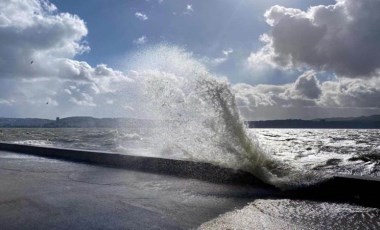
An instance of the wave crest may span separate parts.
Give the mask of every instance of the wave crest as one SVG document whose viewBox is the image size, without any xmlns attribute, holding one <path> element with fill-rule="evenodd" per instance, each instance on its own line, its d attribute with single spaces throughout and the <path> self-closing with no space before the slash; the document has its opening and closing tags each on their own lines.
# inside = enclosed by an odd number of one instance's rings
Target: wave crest
<svg viewBox="0 0 380 230">
<path fill-rule="evenodd" d="M 322 177 L 299 171 L 288 165 L 274 159 L 262 148 L 253 134 L 249 135 L 237 109 L 234 95 L 227 80 L 211 74 L 199 63 L 193 60 L 191 56 L 183 50 L 159 46 L 151 52 L 139 55 L 135 63 L 144 63 L 141 72 L 143 76 L 139 78 L 143 83 L 143 97 L 149 109 L 150 116 L 160 121 L 155 131 L 156 144 L 160 145 L 161 154 L 171 154 L 178 151 L 186 158 L 196 161 L 208 162 L 226 167 L 248 171 L 265 182 L 281 188 L 289 188 L 317 182 Z M 186 65 L 179 65 L 175 68 L 169 63 L 178 63 L 178 60 L 185 60 Z M 150 61 L 154 60 L 152 68 L 146 65 L 145 59 Z"/>
</svg>

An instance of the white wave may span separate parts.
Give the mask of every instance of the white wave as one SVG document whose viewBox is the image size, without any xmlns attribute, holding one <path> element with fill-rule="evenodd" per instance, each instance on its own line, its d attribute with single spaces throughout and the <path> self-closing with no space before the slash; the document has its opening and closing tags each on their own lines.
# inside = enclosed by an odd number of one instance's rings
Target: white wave
<svg viewBox="0 0 380 230">
<path fill-rule="evenodd" d="M 19 141 L 14 141 L 11 143 L 26 145 L 43 146 L 53 146 L 53 143 L 51 141 L 45 140 L 21 140 Z"/>
<path fill-rule="evenodd" d="M 126 140 L 143 140 L 143 137 L 140 135 L 136 133 L 127 133 L 125 134 L 119 134 L 118 138 L 120 138 Z"/>
<path fill-rule="evenodd" d="M 270 157 L 260 146 L 254 135 L 249 136 L 237 109 L 234 96 L 227 81 L 209 73 L 201 65 L 193 60 L 183 61 L 189 65 L 178 65 L 174 70 L 170 63 L 178 63 L 178 60 L 192 59 L 190 55 L 179 49 L 172 49 L 159 47 L 151 53 L 145 54 L 147 60 L 155 60 L 152 69 L 147 65 L 143 54 L 139 56 L 140 60 L 135 63 L 143 63 L 143 71 L 135 74 L 142 83 L 145 100 L 152 116 L 162 121 L 155 134 L 156 142 L 163 155 L 177 151 L 187 158 L 197 161 L 209 162 L 226 167 L 245 170 L 250 172 L 264 181 L 283 188 L 305 184 L 313 183 L 319 178 L 313 174 L 297 171 L 290 165 L 282 163 Z"/>
</svg>

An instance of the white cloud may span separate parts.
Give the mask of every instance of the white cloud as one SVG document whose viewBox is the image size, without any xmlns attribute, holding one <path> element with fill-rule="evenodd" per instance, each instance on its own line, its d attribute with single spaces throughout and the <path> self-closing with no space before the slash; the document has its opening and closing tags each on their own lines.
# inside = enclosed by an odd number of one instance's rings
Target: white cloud
<svg viewBox="0 0 380 230">
<path fill-rule="evenodd" d="M 87 29 L 84 22 L 78 16 L 65 13 L 56 13 L 55 6 L 45 1 L 29 1 L 14 0 L 10 1 L 0 1 L 1 12 L 0 23 L 0 60 L 1 77 L 38 77 L 55 75 L 57 69 L 55 65 L 59 65 L 59 59 L 72 58 L 76 55 L 89 50 L 88 46 L 84 43 L 83 39 L 87 34 Z"/>
<path fill-rule="evenodd" d="M 380 108 L 380 80 L 375 78 L 366 80 L 362 79 L 356 79 L 352 80 L 348 79 L 342 79 L 338 81 L 329 81 L 322 83 L 321 88 L 323 93 L 319 101 L 320 106 L 340 107 L 363 108 Z"/>
<path fill-rule="evenodd" d="M 77 105 L 82 106 L 88 106 L 92 107 L 96 106 L 96 105 L 93 100 L 93 97 L 86 93 L 81 93 L 77 96 L 79 97 L 71 97 L 69 101 Z"/>
<path fill-rule="evenodd" d="M 189 15 L 193 12 L 194 12 L 193 6 L 191 4 L 187 4 L 186 7 L 184 14 L 188 14 Z"/>
<path fill-rule="evenodd" d="M 122 107 L 126 110 L 133 111 L 135 110 L 133 107 L 126 105 L 125 105 Z"/>
<path fill-rule="evenodd" d="M 331 80 L 320 83 L 316 77 L 314 72 L 309 71 L 298 77 L 294 83 L 281 85 L 259 85 L 253 86 L 245 84 L 237 84 L 232 87 L 236 97 L 237 104 L 245 117 L 248 119 L 269 119 L 292 118 L 312 118 L 332 116 L 346 116 L 367 115 L 380 112 L 380 79 L 353 79 L 345 78 L 337 80 Z"/>
<path fill-rule="evenodd" d="M 28 102 L 34 105 L 39 104 L 45 104 L 51 106 L 58 106 L 59 104 L 58 102 L 50 97 L 45 97 L 47 98 L 39 98 L 35 100 L 31 100 Z"/>
<path fill-rule="evenodd" d="M 142 21 L 145 21 L 149 19 L 147 15 L 143 13 L 139 12 L 136 12 L 135 15 L 136 18 Z"/>
<path fill-rule="evenodd" d="M 87 62 L 75 60 L 75 56 L 90 50 L 84 39 L 87 34 L 87 28 L 85 22 L 77 16 L 71 14 L 58 12 L 55 6 L 45 1 L 35 0 L 31 1 L 13 0 L 11 1 L 0 1 L 0 69 L 0 113 L 4 114 L 12 108 L 19 114 L 40 116 L 46 114 L 74 115 L 92 111 L 99 114 L 126 116 L 130 113 L 139 114 L 142 85 L 146 79 L 157 79 L 162 83 L 180 84 L 181 79 L 208 74 L 207 68 L 190 53 L 181 48 L 162 45 L 145 49 L 128 61 L 129 68 L 136 71 L 122 72 L 111 68 L 103 64 L 92 66 Z M 305 114 L 305 108 L 348 108 L 379 109 L 380 93 L 380 80 L 372 79 L 344 79 L 320 83 L 313 72 L 306 72 L 293 83 L 279 86 L 267 85 L 252 86 L 241 84 L 233 86 L 237 102 L 245 116 L 250 116 L 260 110 L 264 117 L 284 110 L 299 115 Z M 275 32 L 272 36 L 267 35 L 262 37 L 269 45 L 256 55 L 270 61 L 275 65 L 285 66 L 289 64 L 287 58 L 283 59 L 283 54 L 276 45 L 277 39 Z M 295 10 L 279 9 L 276 15 L 267 16 L 275 29 L 278 25 L 278 17 L 289 14 L 305 14 L 305 12 Z M 221 56 L 212 61 L 216 63 L 224 63 L 233 53 L 232 49 L 221 50 Z M 147 38 L 143 36 L 134 41 L 137 45 L 147 43 Z M 176 99 L 180 99 L 183 92 L 173 90 Z M 369 50 L 373 48 L 376 41 L 367 41 Z M 112 113 L 111 108 L 119 110 L 121 114 Z M 339 23 L 328 25 L 338 27 Z M 48 105 L 56 106 L 52 110 Z M 331 68 L 336 66 L 331 61 Z M 327 16 L 323 19 L 328 20 Z"/>
<path fill-rule="evenodd" d="M 324 6 L 324 5 L 312 7 L 306 11 L 278 6 L 271 7 L 265 14 L 266 21 L 272 28 L 271 33 L 263 35 L 260 39 L 266 44 L 263 48 L 256 52 L 251 54 L 248 60 L 251 66 L 255 68 L 263 62 L 281 68 L 301 68 L 305 67 L 317 70 L 325 70 L 334 72 L 341 76 L 349 77 L 353 78 L 358 77 L 369 77 L 379 74 L 380 66 L 380 52 L 378 52 L 380 45 L 380 36 L 378 23 L 380 20 L 380 1 L 376 0 L 338 0 L 335 5 Z"/>
<path fill-rule="evenodd" d="M 193 9 L 192 5 L 188 4 L 187 6 L 186 4 L 186 10 L 191 11 L 193 11 Z"/>
<path fill-rule="evenodd" d="M 70 95 L 73 93 L 69 90 L 71 89 L 64 89 L 64 92 Z"/>
<path fill-rule="evenodd" d="M 2 99 L 0 97 L 0 104 L 3 104 L 8 105 L 12 104 L 12 102 L 8 100 Z"/>
<path fill-rule="evenodd" d="M 222 51 L 223 55 L 227 57 L 235 51 L 231 48 L 227 49 Z"/>
<path fill-rule="evenodd" d="M 224 50 L 222 50 L 222 55 L 221 57 L 213 58 L 208 58 L 206 57 L 201 60 L 206 64 L 213 66 L 217 66 L 225 62 L 229 59 L 230 55 L 235 51 L 231 48 Z"/>
<path fill-rule="evenodd" d="M 32 110 L 40 111 L 48 105 L 67 107 L 71 106 L 69 102 L 79 106 L 96 106 L 96 99 L 102 100 L 97 96 L 111 93 L 132 80 L 122 73 L 104 65 L 93 67 L 86 62 L 74 60 L 74 56 L 90 50 L 84 39 L 87 34 L 87 28 L 84 21 L 77 16 L 67 13 L 58 13 L 56 7 L 47 1 L 41 0 L 26 1 L 18 0 L 0 1 L 1 12 L 0 17 L 0 96 L 2 104 L 14 105 L 14 109 L 20 110 L 25 106 L 25 111 Z"/>
<path fill-rule="evenodd" d="M 146 36 L 142 36 L 138 38 L 133 41 L 133 43 L 138 45 L 142 45 L 146 43 L 147 43 L 148 40 Z"/>
</svg>

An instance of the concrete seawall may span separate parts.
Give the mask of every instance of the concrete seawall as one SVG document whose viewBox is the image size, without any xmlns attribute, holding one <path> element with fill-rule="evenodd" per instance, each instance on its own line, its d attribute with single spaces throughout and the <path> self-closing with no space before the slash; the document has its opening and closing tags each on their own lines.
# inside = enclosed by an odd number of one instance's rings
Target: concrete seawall
<svg viewBox="0 0 380 230">
<path fill-rule="evenodd" d="M 257 184 L 269 188 L 273 188 L 273 187 L 265 184 L 253 176 L 252 174 L 238 170 L 224 168 L 208 163 L 169 159 L 150 157 L 126 155 L 108 152 L 102 152 L 81 150 L 24 145 L 0 142 L 0 150 L 15 152 L 19 153 L 52 158 L 106 166 L 117 168 L 121 168 L 147 172 L 172 175 L 182 177 L 197 179 L 215 183 L 242 184 Z"/>
<path fill-rule="evenodd" d="M 325 181 L 314 185 L 296 190 L 295 191 L 285 192 L 289 198 L 303 198 L 311 200 L 317 200 L 337 202 L 346 202 L 353 203 L 369 207 L 373 207 L 380 208 L 380 201 L 379 197 L 380 185 L 380 178 L 367 176 L 341 175 L 336 175 Z"/>
<path fill-rule="evenodd" d="M 78 150 L 70 149 L 43 147 L 5 143 L 0 143 L 0 150 L 64 160 L 124 169 L 168 175 L 179 177 L 195 179 L 220 184 L 231 184 L 251 186 L 265 190 L 266 197 L 271 198 L 288 198 L 339 202 L 347 202 L 374 207 L 380 207 L 380 199 L 378 199 L 378 193 L 380 190 L 380 179 L 366 176 L 352 176 L 340 175 L 334 176 L 323 182 L 307 187 L 289 191 L 281 191 L 272 186 L 265 184 L 251 174 L 243 171 L 224 168 L 207 163 L 149 157 L 125 155 L 114 153 Z"/>
</svg>

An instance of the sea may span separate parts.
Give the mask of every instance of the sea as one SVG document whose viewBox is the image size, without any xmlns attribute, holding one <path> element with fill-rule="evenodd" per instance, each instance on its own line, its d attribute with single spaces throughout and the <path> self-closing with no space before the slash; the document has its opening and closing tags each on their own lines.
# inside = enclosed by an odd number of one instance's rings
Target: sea
<svg viewBox="0 0 380 230">
<path fill-rule="evenodd" d="M 380 176 L 380 129 L 374 129 L 257 129 L 246 129 L 251 141 L 259 145 L 266 155 L 278 161 L 283 162 L 295 169 L 305 172 L 321 172 L 329 174 Z M 159 157 L 175 159 L 206 161 L 201 152 L 195 155 L 187 154 L 180 150 L 177 152 L 161 139 L 156 138 L 157 131 L 154 127 L 150 128 L 145 126 L 140 128 L 135 126 L 116 129 L 108 128 L 0 128 L 0 141 L 5 142 L 30 145 L 109 152 L 122 154 L 142 156 Z"/>
</svg>

